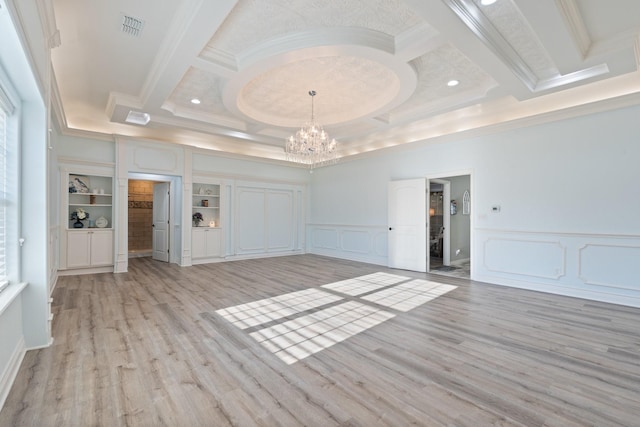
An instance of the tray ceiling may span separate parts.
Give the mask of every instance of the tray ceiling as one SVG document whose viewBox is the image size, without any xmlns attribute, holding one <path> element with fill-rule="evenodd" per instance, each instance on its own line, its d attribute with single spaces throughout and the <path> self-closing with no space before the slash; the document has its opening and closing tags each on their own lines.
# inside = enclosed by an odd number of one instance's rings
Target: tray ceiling
<svg viewBox="0 0 640 427">
<path fill-rule="evenodd" d="M 218 0 L 214 2 L 195 0 L 174 0 L 159 8 L 153 0 L 90 2 L 83 0 L 53 0 L 61 44 L 52 50 L 55 85 L 54 103 L 63 133 L 116 135 L 165 141 L 237 154 L 284 160 L 284 139 L 311 117 L 309 90 L 315 90 L 315 116 L 340 143 L 343 157 L 391 146 L 540 117 L 586 105 L 593 106 L 639 94 L 637 48 L 640 25 L 640 3 L 635 0 L 500 0 L 485 6 L 478 0 L 360 0 L 350 1 L 284 0 Z M 151 120 L 145 126 L 126 122 L 130 111 L 148 113 Z M 448 86 L 452 79 L 460 84 Z"/>
</svg>

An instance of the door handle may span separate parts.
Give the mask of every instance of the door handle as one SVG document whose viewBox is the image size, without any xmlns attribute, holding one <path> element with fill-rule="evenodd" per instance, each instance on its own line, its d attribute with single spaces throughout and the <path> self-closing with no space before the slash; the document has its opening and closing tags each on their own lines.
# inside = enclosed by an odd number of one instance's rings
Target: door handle
<svg viewBox="0 0 640 427">
<path fill-rule="evenodd" d="M 391 227 L 389 227 L 389 231 L 392 231 L 394 229 Z"/>
</svg>

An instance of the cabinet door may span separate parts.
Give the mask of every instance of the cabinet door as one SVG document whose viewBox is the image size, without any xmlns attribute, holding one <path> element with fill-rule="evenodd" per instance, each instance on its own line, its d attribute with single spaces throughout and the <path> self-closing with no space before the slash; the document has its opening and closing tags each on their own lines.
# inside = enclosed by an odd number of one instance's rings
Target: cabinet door
<svg viewBox="0 0 640 427">
<path fill-rule="evenodd" d="M 207 256 L 207 252 L 206 237 L 205 229 L 192 229 L 192 258 L 194 259 L 199 258 L 203 258 Z"/>
<path fill-rule="evenodd" d="M 113 245 L 112 232 L 108 229 L 103 231 L 90 231 L 91 241 L 91 265 L 96 266 L 109 265 L 113 264 Z"/>
<path fill-rule="evenodd" d="M 219 229 L 214 229 L 212 228 L 205 231 L 204 235 L 206 236 L 206 257 L 219 257 L 221 254 L 221 234 Z"/>
<path fill-rule="evenodd" d="M 206 258 L 219 257 L 221 254 L 221 230 L 216 228 L 205 228 L 203 227 L 199 229 L 196 228 L 192 229 L 192 259 Z"/>
<path fill-rule="evenodd" d="M 91 251 L 90 244 L 90 236 L 89 231 L 71 231 L 67 233 L 67 268 L 87 267 L 90 266 L 91 259 L 90 252 Z"/>
</svg>

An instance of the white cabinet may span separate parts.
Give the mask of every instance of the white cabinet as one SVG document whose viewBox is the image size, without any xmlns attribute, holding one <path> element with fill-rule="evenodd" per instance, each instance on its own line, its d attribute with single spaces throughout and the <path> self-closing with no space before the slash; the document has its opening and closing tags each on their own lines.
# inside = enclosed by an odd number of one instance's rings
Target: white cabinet
<svg viewBox="0 0 640 427">
<path fill-rule="evenodd" d="M 221 257 L 221 245 L 222 241 L 221 236 L 221 231 L 219 228 L 199 227 L 194 227 L 192 230 L 192 259 L 194 260 Z"/>
<path fill-rule="evenodd" d="M 85 229 L 87 230 L 67 230 L 67 268 L 83 268 L 109 266 L 113 264 L 113 234 L 112 230 Z"/>
</svg>

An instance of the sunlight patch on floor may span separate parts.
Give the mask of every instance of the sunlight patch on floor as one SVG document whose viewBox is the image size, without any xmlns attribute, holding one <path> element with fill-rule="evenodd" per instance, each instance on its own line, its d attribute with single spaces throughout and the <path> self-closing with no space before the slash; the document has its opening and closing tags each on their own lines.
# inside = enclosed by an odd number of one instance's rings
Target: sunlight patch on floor
<svg viewBox="0 0 640 427">
<path fill-rule="evenodd" d="M 422 280 L 416 279 L 375 293 L 363 296 L 362 299 L 373 302 L 377 304 L 389 307 L 399 311 L 406 312 L 447 293 L 452 290 L 457 288 L 456 286 L 448 285 Z"/>
<path fill-rule="evenodd" d="M 330 347 L 365 330 L 377 325 L 395 316 L 394 314 L 363 304 L 353 301 L 349 301 L 270 327 L 249 334 L 287 364 L 292 364 L 312 354 Z"/>
<path fill-rule="evenodd" d="M 406 277 L 379 272 L 368 275 L 328 284 L 321 286 L 324 288 L 329 289 L 352 296 L 356 296 L 408 280 L 410 278 Z"/>
<path fill-rule="evenodd" d="M 407 312 L 457 288 L 456 286 L 380 272 L 328 284 L 321 287 L 334 293 L 330 293 L 317 288 L 312 288 L 222 309 L 215 311 L 240 329 L 263 327 L 248 334 L 287 364 L 294 363 L 393 318 L 397 315 L 378 306 L 382 306 L 400 312 Z M 282 322 L 274 323 L 284 318 L 291 318 Z M 351 300 L 336 304 L 346 298 Z M 345 296 L 335 295 L 336 292 Z"/>
<path fill-rule="evenodd" d="M 241 329 L 245 329 L 251 327 L 263 324 L 289 316 L 304 312 L 308 310 L 341 300 L 344 298 L 313 288 L 251 302 L 223 309 L 217 310 L 216 313 L 222 316 L 227 320 Z"/>
</svg>

